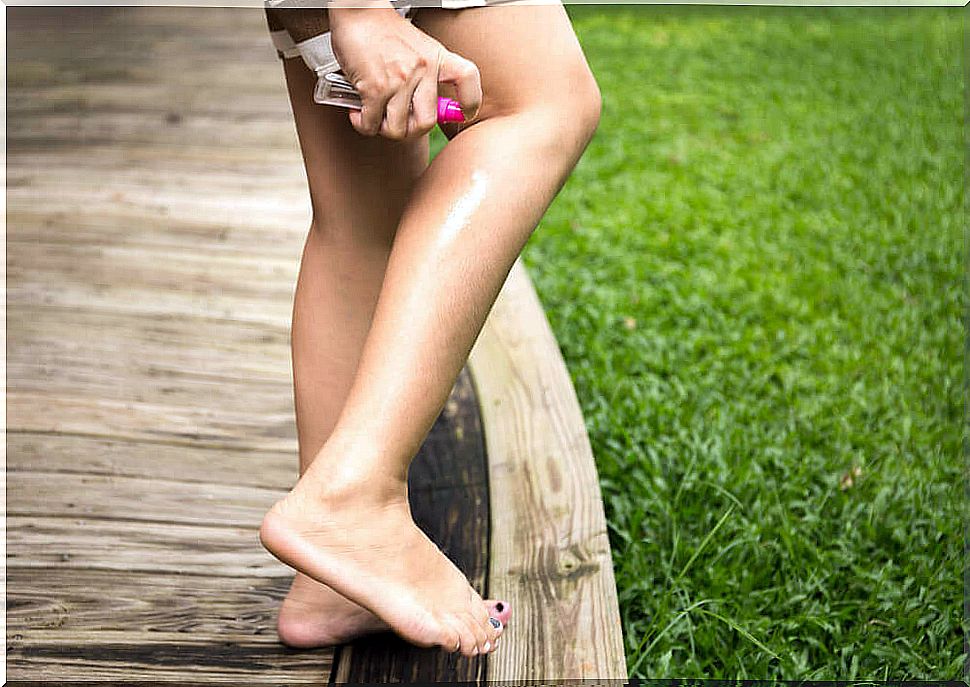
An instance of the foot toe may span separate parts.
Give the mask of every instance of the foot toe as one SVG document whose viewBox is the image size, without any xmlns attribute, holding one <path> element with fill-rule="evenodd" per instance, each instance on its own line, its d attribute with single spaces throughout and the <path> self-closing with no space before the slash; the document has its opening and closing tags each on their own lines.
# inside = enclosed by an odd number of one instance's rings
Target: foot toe
<svg viewBox="0 0 970 687">
<path fill-rule="evenodd" d="M 480 653 L 487 653 L 486 643 L 490 646 L 490 638 L 484 623 L 480 622 L 472 613 L 465 614 L 464 621 L 468 628 L 474 639 L 475 645 L 472 655 L 477 655 Z"/>
<path fill-rule="evenodd" d="M 463 656 L 470 657 L 474 656 L 477 651 L 478 645 L 477 638 L 466 621 L 459 617 L 453 617 L 446 623 L 451 630 L 452 636 L 456 638 L 457 642 L 453 640 L 451 646 L 446 647 L 446 650 L 452 653 L 460 652 Z"/>
<path fill-rule="evenodd" d="M 508 624 L 511 618 L 511 607 L 507 601 L 497 600 L 490 600 L 485 603 L 489 609 L 490 616 L 495 618 L 501 622 L 504 628 Z"/>
</svg>

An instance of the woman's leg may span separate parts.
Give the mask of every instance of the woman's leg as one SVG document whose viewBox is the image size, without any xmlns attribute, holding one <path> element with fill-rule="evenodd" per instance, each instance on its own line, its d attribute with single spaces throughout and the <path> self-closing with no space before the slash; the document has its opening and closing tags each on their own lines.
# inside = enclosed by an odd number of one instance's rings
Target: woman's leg
<svg viewBox="0 0 970 687">
<path fill-rule="evenodd" d="M 428 160 L 427 139 L 406 144 L 360 137 L 354 132 L 343 111 L 313 103 L 311 93 L 316 78 L 299 58 L 283 60 L 284 72 L 306 168 L 315 217 L 305 243 L 294 300 L 291 339 L 296 415 L 299 443 L 299 475 L 304 473 L 329 437 L 351 385 L 381 287 L 391 243 L 407 197 Z M 280 639 L 291 646 L 311 647 L 341 643 L 366 633 L 389 629 L 375 615 L 299 571 L 280 609 L 276 624 Z M 316 10 L 313 17 L 326 28 L 325 11 Z M 492 613 L 506 623 L 510 611 Z M 357 199 L 343 208 L 338 203 L 351 197 Z"/>
<path fill-rule="evenodd" d="M 397 224 L 413 184 L 428 164 L 428 140 L 403 143 L 361 137 L 351 128 L 344 110 L 316 105 L 310 96 L 317 78 L 298 57 L 283 60 L 283 68 L 307 174 L 314 219 L 305 243 L 293 305 L 291 343 L 300 473 L 305 472 L 330 435 L 356 372 L 359 354 L 368 333 Z M 343 642 L 367 632 L 387 629 L 375 615 L 298 571 L 276 621 L 280 639 L 291 646 L 310 647 Z M 324 10 L 313 13 L 325 22 Z"/>
<path fill-rule="evenodd" d="M 420 11 L 415 23 L 453 50 L 479 65 L 485 97 L 479 120 L 458 132 L 414 185 L 399 222 L 374 315 L 353 381 L 331 436 L 292 492 L 269 511 L 260 530 L 261 540 L 277 557 L 373 611 L 405 638 L 423 645 L 459 646 L 468 656 L 487 649 L 495 638 L 484 604 L 457 569 L 415 528 L 406 504 L 406 469 L 441 409 L 514 260 L 586 146 L 599 120 L 599 93 L 561 4 Z"/>
</svg>

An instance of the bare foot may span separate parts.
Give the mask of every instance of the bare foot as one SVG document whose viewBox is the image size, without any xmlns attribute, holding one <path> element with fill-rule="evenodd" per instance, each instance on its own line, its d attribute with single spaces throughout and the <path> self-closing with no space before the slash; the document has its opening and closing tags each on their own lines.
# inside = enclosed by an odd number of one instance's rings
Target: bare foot
<svg viewBox="0 0 970 687">
<path fill-rule="evenodd" d="M 502 628 L 491 624 L 487 606 L 455 566 L 412 521 L 404 483 L 371 475 L 366 480 L 338 487 L 316 481 L 308 471 L 288 495 L 274 505 L 264 517 L 259 533 L 261 544 L 280 560 L 372 612 L 403 638 L 419 646 L 437 646 L 469 656 L 492 651 Z"/>
<path fill-rule="evenodd" d="M 314 648 L 345 643 L 366 635 L 390 630 L 389 626 L 369 611 L 345 598 L 330 588 L 301 573 L 297 573 L 287 596 L 281 606 L 277 620 L 277 631 L 281 642 L 295 648 Z M 504 628 L 510 620 L 511 610 L 507 602 L 485 600 L 490 616 L 499 620 Z"/>
<path fill-rule="evenodd" d="M 388 626 L 371 612 L 352 602 L 326 586 L 301 573 L 297 573 L 289 591 L 280 608 L 277 620 L 277 632 L 281 642 L 295 648 L 312 648 L 341 644 L 365 635 L 388 630 Z"/>
</svg>

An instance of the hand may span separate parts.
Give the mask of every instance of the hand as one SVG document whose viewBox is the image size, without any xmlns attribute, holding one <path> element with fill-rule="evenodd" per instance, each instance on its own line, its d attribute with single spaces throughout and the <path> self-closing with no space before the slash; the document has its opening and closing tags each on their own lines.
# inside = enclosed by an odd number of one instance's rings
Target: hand
<svg viewBox="0 0 970 687">
<path fill-rule="evenodd" d="M 402 17 L 384 0 L 376 0 L 373 7 L 341 7 L 334 1 L 328 9 L 333 51 L 342 71 L 361 96 L 362 109 L 349 112 L 351 124 L 359 133 L 370 136 L 379 134 L 391 139 L 400 140 L 424 135 L 436 125 L 438 84 L 445 83 L 453 85 L 466 122 L 475 118 L 481 105 L 482 94 L 479 70 L 474 63 L 450 51 Z"/>
</svg>

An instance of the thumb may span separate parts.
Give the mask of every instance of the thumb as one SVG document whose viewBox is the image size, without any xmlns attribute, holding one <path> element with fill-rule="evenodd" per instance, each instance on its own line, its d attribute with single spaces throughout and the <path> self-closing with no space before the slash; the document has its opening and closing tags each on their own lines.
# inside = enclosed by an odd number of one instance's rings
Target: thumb
<svg viewBox="0 0 970 687">
<path fill-rule="evenodd" d="M 456 89 L 458 101 L 466 121 L 474 119 L 478 114 L 483 98 L 479 68 L 471 61 L 442 47 L 439 54 L 438 83 L 445 83 L 453 85 Z"/>
</svg>

